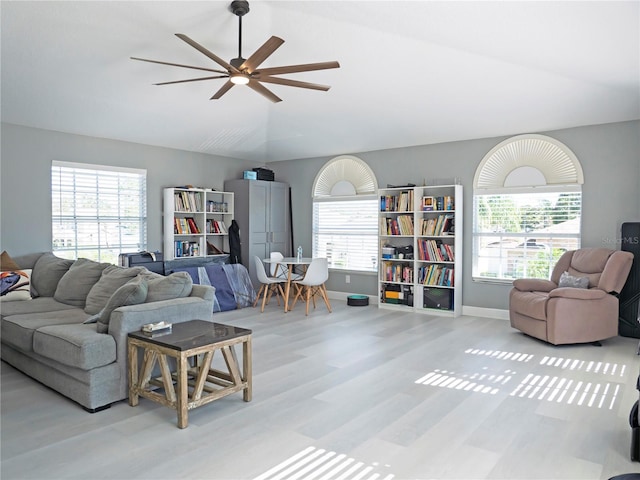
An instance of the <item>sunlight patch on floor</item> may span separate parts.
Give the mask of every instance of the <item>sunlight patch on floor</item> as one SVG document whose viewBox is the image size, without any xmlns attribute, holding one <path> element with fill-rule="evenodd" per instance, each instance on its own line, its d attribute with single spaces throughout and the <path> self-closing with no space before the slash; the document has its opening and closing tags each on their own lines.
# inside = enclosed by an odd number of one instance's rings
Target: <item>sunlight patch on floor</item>
<svg viewBox="0 0 640 480">
<path fill-rule="evenodd" d="M 620 390 L 620 384 L 602 383 L 596 383 L 553 376 L 529 374 L 514 390 L 510 395 L 525 398 L 552 401 L 559 403 L 597 408 L 604 408 L 613 409 Z"/>
<path fill-rule="evenodd" d="M 294 480 L 298 479 L 311 480 L 390 480 L 394 478 L 393 474 L 382 472 L 383 468 L 389 468 L 388 464 L 381 468 L 381 464 L 373 463 L 368 465 L 363 462 L 359 462 L 346 455 L 313 447 L 309 447 L 292 456 L 254 479 L 255 480 Z"/>
<path fill-rule="evenodd" d="M 585 371 L 591 373 L 597 373 L 605 375 L 617 376 L 624 377 L 626 370 L 626 365 L 614 363 L 606 362 L 589 361 L 556 357 L 550 357 L 546 356 L 540 361 L 540 365 L 543 365 L 578 371 Z"/>
<path fill-rule="evenodd" d="M 515 372 L 509 369 L 499 374 L 478 373 L 468 374 L 458 374 L 444 370 L 437 369 L 415 381 L 415 383 L 419 384 L 459 390 L 470 391 L 488 394 L 495 394 L 499 392 L 499 386 L 508 383 Z"/>
<path fill-rule="evenodd" d="M 473 355 L 490 357 L 488 358 L 499 360 L 507 360 L 523 362 L 527 362 L 534 358 L 532 354 L 521 353 L 517 352 L 511 352 L 496 350 L 486 350 L 474 348 L 466 349 L 465 353 Z"/>
</svg>

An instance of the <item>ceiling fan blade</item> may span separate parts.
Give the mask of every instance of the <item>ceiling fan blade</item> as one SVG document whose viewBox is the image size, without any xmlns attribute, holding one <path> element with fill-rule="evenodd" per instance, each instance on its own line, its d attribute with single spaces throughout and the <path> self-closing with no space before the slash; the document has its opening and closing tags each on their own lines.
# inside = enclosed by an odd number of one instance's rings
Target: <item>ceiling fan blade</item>
<svg viewBox="0 0 640 480">
<path fill-rule="evenodd" d="M 218 99 L 234 86 L 234 85 L 236 85 L 229 80 L 209 99 L 211 100 Z"/>
<path fill-rule="evenodd" d="M 207 71 L 225 74 L 229 72 L 213 69 L 186 65 L 160 61 L 146 59 L 135 57 L 129 57 L 134 60 L 146 62 L 178 67 L 194 69 L 198 70 Z"/>
<path fill-rule="evenodd" d="M 332 62 L 326 62 L 307 64 L 294 65 L 259 69 L 253 72 L 256 75 L 262 75 L 260 74 L 271 75 L 293 73 L 335 68 L 341 67 L 337 61 Z"/>
<path fill-rule="evenodd" d="M 251 79 L 247 85 L 249 87 L 255 91 L 259 93 L 271 101 L 275 103 L 282 101 L 282 100 L 261 84 L 258 81 Z"/>
<path fill-rule="evenodd" d="M 214 54 L 210 51 L 184 34 L 176 33 L 175 35 L 179 38 L 211 59 L 229 71 L 235 73 L 239 73 L 239 70 L 228 63 L 219 57 Z"/>
<path fill-rule="evenodd" d="M 174 84 L 191 82 L 207 80 L 214 79 L 227 78 L 230 76 L 228 75 L 221 75 L 217 76 L 214 76 L 204 77 L 189 79 L 174 81 L 163 82 L 159 83 L 155 83 L 156 86 Z"/>
<path fill-rule="evenodd" d="M 243 63 L 239 68 L 241 70 L 247 69 L 248 73 L 252 72 L 267 58 L 278 48 L 284 43 L 284 40 L 276 36 L 272 36 L 246 60 Z"/>
<path fill-rule="evenodd" d="M 330 86 L 295 80 L 281 78 L 268 76 L 260 76 L 258 77 L 254 76 L 255 79 L 261 82 L 271 83 L 302 88 L 312 89 L 316 90 L 327 91 L 330 89 Z"/>
</svg>

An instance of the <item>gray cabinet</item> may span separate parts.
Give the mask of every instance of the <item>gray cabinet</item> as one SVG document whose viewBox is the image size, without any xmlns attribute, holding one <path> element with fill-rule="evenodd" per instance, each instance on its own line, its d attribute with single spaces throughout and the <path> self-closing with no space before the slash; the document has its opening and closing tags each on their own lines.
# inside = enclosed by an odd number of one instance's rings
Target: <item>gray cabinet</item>
<svg viewBox="0 0 640 480">
<path fill-rule="evenodd" d="M 258 284 L 255 272 L 253 257 L 257 256 L 262 259 L 269 257 L 271 252 L 277 251 L 282 253 L 286 256 L 290 254 L 289 199 L 289 185 L 285 183 L 268 181 L 239 179 L 224 181 L 224 191 L 233 192 L 235 205 L 234 216 L 240 229 L 241 251 L 242 263 L 247 267 L 254 285 Z"/>
</svg>

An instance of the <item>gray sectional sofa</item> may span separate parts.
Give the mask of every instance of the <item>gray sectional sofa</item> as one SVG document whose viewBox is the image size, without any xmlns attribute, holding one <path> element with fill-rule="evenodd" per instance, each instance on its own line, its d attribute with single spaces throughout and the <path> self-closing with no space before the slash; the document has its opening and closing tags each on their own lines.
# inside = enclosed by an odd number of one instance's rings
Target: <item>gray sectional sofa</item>
<svg viewBox="0 0 640 480">
<path fill-rule="evenodd" d="M 176 323 L 195 319 L 212 320 L 214 287 L 193 284 L 190 276 L 185 273 L 175 273 L 165 277 L 148 271 L 143 267 L 127 268 L 83 259 L 65 261 L 48 252 L 12 258 L 18 266 L 30 273 L 31 300 L 3 301 L 0 305 L 1 339 L 1 357 L 4 361 L 83 406 L 87 410 L 92 412 L 107 408 L 112 403 L 128 397 L 126 334 L 140 329 L 144 324 L 162 321 Z"/>
</svg>

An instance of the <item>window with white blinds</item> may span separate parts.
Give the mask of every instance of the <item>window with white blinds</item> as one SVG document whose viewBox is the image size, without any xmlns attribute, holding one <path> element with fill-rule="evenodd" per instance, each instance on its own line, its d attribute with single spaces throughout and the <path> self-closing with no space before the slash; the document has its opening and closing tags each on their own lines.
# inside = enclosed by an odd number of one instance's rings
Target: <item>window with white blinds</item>
<svg viewBox="0 0 640 480">
<path fill-rule="evenodd" d="M 580 248 L 581 191 L 564 191 L 562 192 L 474 195 L 474 257 L 473 262 L 474 279 L 506 280 L 511 281 L 516 278 L 549 278 L 552 270 L 560 256 L 566 251 Z"/>
<path fill-rule="evenodd" d="M 97 261 L 117 264 L 119 253 L 135 252 L 147 249 L 146 174 L 147 170 L 53 161 L 51 173 L 52 208 L 52 250 L 60 257 L 74 259 L 82 257 Z"/>
<path fill-rule="evenodd" d="M 510 283 L 517 278 L 549 278 L 558 259 L 565 251 L 580 248 L 581 230 L 583 173 L 579 160 L 567 146 L 552 137 L 536 134 L 525 134 L 509 138 L 501 142 L 488 152 L 478 166 L 474 179 L 473 244 L 473 280 Z"/>
<path fill-rule="evenodd" d="M 327 257 L 329 268 L 350 270 L 377 271 L 377 258 L 378 212 L 379 200 L 374 196 L 366 196 L 366 198 L 328 199 L 314 199 L 313 208 L 313 257 Z"/>
</svg>

